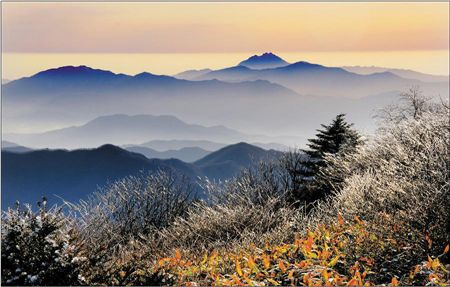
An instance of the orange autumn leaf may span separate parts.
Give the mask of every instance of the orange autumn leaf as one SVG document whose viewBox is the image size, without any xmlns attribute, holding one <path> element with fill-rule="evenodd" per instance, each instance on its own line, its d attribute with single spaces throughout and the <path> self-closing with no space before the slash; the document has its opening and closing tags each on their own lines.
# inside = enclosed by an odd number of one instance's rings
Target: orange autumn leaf
<svg viewBox="0 0 450 287">
<path fill-rule="evenodd" d="M 432 241 L 429 236 L 428 234 L 429 233 L 425 234 L 425 240 L 426 240 L 428 244 L 428 248 L 431 248 L 432 246 Z"/>
<path fill-rule="evenodd" d="M 352 278 L 347 284 L 347 286 L 358 286 L 358 283 L 356 279 L 354 278 Z"/>
<path fill-rule="evenodd" d="M 358 286 L 362 286 L 363 285 L 362 282 L 361 276 L 359 271 L 356 271 L 354 276 L 355 278 L 356 279 L 357 279 Z"/>
<path fill-rule="evenodd" d="M 243 273 L 241 267 L 240 262 L 237 258 L 236 261 L 236 272 L 237 272 L 239 276 L 243 276 Z"/>
<path fill-rule="evenodd" d="M 247 264 L 251 271 L 255 272 L 256 274 L 258 270 L 258 269 L 254 260 L 253 257 L 250 256 L 248 259 Z"/>
<path fill-rule="evenodd" d="M 429 275 L 429 280 L 432 281 L 440 279 L 439 278 L 436 274 L 432 273 L 430 274 Z"/>
<path fill-rule="evenodd" d="M 391 281 L 391 286 L 398 286 L 398 281 L 396 277 L 393 277 Z"/>
<path fill-rule="evenodd" d="M 297 267 L 301 269 L 307 266 L 308 264 L 309 263 L 305 260 L 301 261 L 300 263 L 296 264 Z"/>
<path fill-rule="evenodd" d="M 238 286 L 242 286 L 244 285 L 236 275 L 235 274 L 231 277 L 233 277 L 233 283 L 232 285 Z"/>
<path fill-rule="evenodd" d="M 414 278 L 419 271 L 419 265 L 416 265 L 414 269 L 411 271 L 409 276 L 410 280 L 414 279 Z"/>
<path fill-rule="evenodd" d="M 338 222 L 340 225 L 344 225 L 345 222 L 342 216 L 340 215 L 342 214 L 338 214 Z"/>
<path fill-rule="evenodd" d="M 181 254 L 179 250 L 180 249 L 176 249 L 175 254 L 175 258 L 176 260 L 180 260 L 181 258 Z"/>
<path fill-rule="evenodd" d="M 308 272 L 307 275 L 306 273 L 303 277 L 303 282 L 306 286 L 308 282 L 310 276 Z"/>
<path fill-rule="evenodd" d="M 444 254 L 448 253 L 450 248 L 450 245 L 448 244 L 447 244 L 444 250 Z"/>
<path fill-rule="evenodd" d="M 263 256 L 263 264 L 265 269 L 268 269 L 270 266 L 270 260 L 269 255 L 268 257 L 265 253 Z"/>
<path fill-rule="evenodd" d="M 322 275 L 326 282 L 327 280 L 328 282 L 329 277 L 328 273 L 326 268 L 325 268 L 322 273 Z"/>
<path fill-rule="evenodd" d="M 309 236 L 306 242 L 305 246 L 305 250 L 308 252 L 310 252 L 312 248 L 313 243 L 313 239 L 312 236 Z"/>
<path fill-rule="evenodd" d="M 278 265 L 280 269 L 283 273 L 286 271 L 286 267 L 284 263 L 282 263 L 284 262 L 280 260 L 278 264 Z"/>
<path fill-rule="evenodd" d="M 164 265 L 166 264 L 164 263 L 171 261 L 171 258 L 163 258 L 159 260 L 158 263 L 160 267 Z"/>
<path fill-rule="evenodd" d="M 426 267 L 429 269 L 431 269 L 433 261 L 433 260 L 428 254 L 428 260 L 426 264 Z"/>
<path fill-rule="evenodd" d="M 263 273 L 258 273 L 257 275 L 256 273 L 256 278 L 260 279 L 265 277 L 266 275 Z"/>
</svg>

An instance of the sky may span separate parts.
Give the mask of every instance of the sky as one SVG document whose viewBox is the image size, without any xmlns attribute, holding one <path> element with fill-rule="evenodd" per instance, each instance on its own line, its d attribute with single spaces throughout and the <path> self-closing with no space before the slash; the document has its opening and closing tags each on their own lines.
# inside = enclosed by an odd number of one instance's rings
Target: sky
<svg viewBox="0 0 450 287">
<path fill-rule="evenodd" d="M 108 3 L 104 2 L 90 3 L 10 3 L 2 3 L 2 26 L 3 78 L 15 78 L 33 73 L 50 65 L 83 64 L 97 65 L 121 72 L 144 70 L 160 73 L 173 73 L 192 68 L 219 67 L 228 66 L 253 54 L 268 51 L 283 55 L 292 61 L 311 59 L 321 64 L 342 65 L 370 65 L 372 59 L 374 65 L 402 68 L 414 68 L 420 71 L 437 74 L 448 74 L 449 26 L 449 3 L 300 3 Z M 332 58 L 343 58 L 339 62 Z M 178 56 L 170 56 L 161 54 L 173 54 Z M 127 65 L 126 59 L 131 59 Z"/>
</svg>

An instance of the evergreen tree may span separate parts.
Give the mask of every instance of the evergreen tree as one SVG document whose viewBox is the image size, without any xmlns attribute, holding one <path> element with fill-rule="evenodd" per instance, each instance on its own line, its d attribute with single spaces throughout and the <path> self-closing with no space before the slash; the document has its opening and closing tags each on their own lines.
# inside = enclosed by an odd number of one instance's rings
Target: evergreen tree
<svg viewBox="0 0 450 287">
<path fill-rule="evenodd" d="M 323 129 L 317 130 L 316 138 L 309 139 L 308 148 L 303 151 L 307 157 L 303 160 L 301 169 L 297 172 L 300 174 L 300 188 L 295 196 L 295 200 L 309 203 L 322 198 L 331 192 L 333 184 L 324 179 L 323 177 L 319 179 L 318 174 L 320 169 L 326 167 L 326 162 L 323 157 L 327 154 L 336 154 L 343 151 L 350 152 L 355 149 L 360 142 L 360 137 L 356 131 L 352 128 L 353 125 L 346 122 L 344 114 L 338 114 L 330 125 L 321 125 Z"/>
</svg>

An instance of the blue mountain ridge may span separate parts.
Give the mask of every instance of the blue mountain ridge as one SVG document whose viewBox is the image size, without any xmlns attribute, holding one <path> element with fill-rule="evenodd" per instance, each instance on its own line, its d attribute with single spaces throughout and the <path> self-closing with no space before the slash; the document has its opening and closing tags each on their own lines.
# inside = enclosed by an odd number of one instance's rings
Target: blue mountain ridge
<svg viewBox="0 0 450 287">
<path fill-rule="evenodd" d="M 35 203 L 43 196 L 47 197 L 51 203 L 60 202 L 60 198 L 73 202 L 86 198 L 93 192 L 111 182 L 127 176 L 151 173 L 162 171 L 168 171 L 187 176 L 192 182 L 196 182 L 199 177 L 208 177 L 213 180 L 222 180 L 237 175 L 242 168 L 254 166 L 259 160 L 272 160 L 281 155 L 281 152 L 269 151 L 244 143 L 238 143 L 221 149 L 208 155 L 203 159 L 193 163 L 188 163 L 175 159 L 150 159 L 138 153 L 128 151 L 119 147 L 109 144 L 104 145 L 94 149 L 64 150 L 37 150 L 25 153 L 17 153 L 2 151 L 2 209 L 12 206 L 17 199 L 22 203 Z M 198 196 L 202 196 L 200 188 Z"/>
</svg>

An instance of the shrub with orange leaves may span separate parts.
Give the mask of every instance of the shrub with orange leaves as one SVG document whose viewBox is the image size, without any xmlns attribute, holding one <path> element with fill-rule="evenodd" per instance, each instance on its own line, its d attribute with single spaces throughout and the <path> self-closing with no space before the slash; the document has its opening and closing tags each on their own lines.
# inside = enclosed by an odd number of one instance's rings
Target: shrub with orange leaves
<svg viewBox="0 0 450 287">
<path fill-rule="evenodd" d="M 389 284 L 393 286 L 408 284 L 433 284 L 438 285 L 450 283 L 447 269 L 440 263 L 438 258 L 431 259 L 416 267 L 410 274 L 406 274 L 399 279 L 392 277 L 384 282 L 378 282 L 378 264 L 373 258 L 361 257 L 354 261 L 354 254 L 348 254 L 349 250 L 353 250 L 359 246 L 367 244 L 377 245 L 385 249 L 387 239 L 374 236 L 367 231 L 365 222 L 356 217 L 353 224 L 345 223 L 339 219 L 337 223 L 329 225 L 319 225 L 316 229 L 308 231 L 305 236 L 296 238 L 293 242 L 288 244 L 274 245 L 267 244 L 261 247 L 252 246 L 240 249 L 239 253 L 230 252 L 226 250 L 215 250 L 202 258 L 191 257 L 187 253 L 185 258 L 181 258 L 180 252 L 176 251 L 174 257 L 164 258 L 159 261 L 153 272 L 165 278 L 166 283 L 180 285 L 189 285 L 193 284 L 213 286 L 277 286 L 296 285 L 319 286 L 370 286 L 376 284 Z"/>
</svg>

